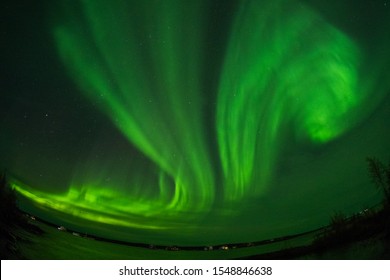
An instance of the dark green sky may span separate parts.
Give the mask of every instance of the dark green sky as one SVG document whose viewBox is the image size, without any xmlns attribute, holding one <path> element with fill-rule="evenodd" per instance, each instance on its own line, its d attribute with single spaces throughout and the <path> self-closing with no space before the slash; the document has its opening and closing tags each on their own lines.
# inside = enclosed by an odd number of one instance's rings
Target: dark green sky
<svg viewBox="0 0 390 280">
<path fill-rule="evenodd" d="M 389 124 L 390 114 L 390 2 L 382 1 L 195 1 L 73 1 L 43 2 L 7 1 L 2 10 L 0 133 L 0 167 L 15 179 L 13 184 L 31 203 L 23 199 L 23 207 L 53 221 L 92 233 L 134 241 L 197 244 L 208 242 L 233 242 L 256 240 L 304 231 L 326 224 L 335 210 L 350 214 L 380 202 L 381 195 L 369 181 L 365 159 L 368 155 L 389 160 L 390 136 Z"/>
</svg>

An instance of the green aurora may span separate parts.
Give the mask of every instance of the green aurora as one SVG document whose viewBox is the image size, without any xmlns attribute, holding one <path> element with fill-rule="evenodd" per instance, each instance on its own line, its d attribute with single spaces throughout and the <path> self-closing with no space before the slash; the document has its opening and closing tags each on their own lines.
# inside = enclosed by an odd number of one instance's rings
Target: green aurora
<svg viewBox="0 0 390 280">
<path fill-rule="evenodd" d="M 109 145 L 104 157 L 97 159 L 92 152 L 81 161 L 71 160 L 73 167 L 67 187 L 54 190 L 38 186 L 39 180 L 13 180 L 13 187 L 41 211 L 60 213 L 106 226 L 120 227 L 124 233 L 112 237 L 131 238 L 125 231 L 146 234 L 137 238 L 146 242 L 151 234 L 160 243 L 158 235 L 166 235 L 165 240 L 172 240 L 181 234 L 179 243 L 201 243 L 205 240 L 238 241 L 277 236 L 323 225 L 330 213 L 337 210 L 358 211 L 360 207 L 378 202 L 378 194 L 358 181 L 364 174 L 350 180 L 351 173 L 364 169 L 364 152 L 388 152 L 389 131 L 380 132 L 389 126 L 382 122 L 372 126 L 366 124 L 383 101 L 388 104 L 390 84 L 390 53 L 375 55 L 359 40 L 335 25 L 308 4 L 290 0 L 264 1 L 235 1 L 229 24 L 223 29 L 226 35 L 226 44 L 209 41 L 212 1 L 165 1 L 123 1 L 85 0 L 72 2 L 64 1 L 52 8 L 50 31 L 55 49 L 68 75 L 87 102 L 94 105 L 121 135 L 127 143 L 117 144 L 115 139 L 106 144 L 97 144 L 95 151 Z M 369 138 L 356 135 L 358 130 L 368 131 L 368 127 L 384 137 L 375 142 L 372 149 L 361 149 Z M 345 197 L 356 185 L 360 188 L 347 203 L 333 197 L 338 193 Z M 280 197 L 280 193 L 290 197 L 294 210 L 291 216 L 281 213 L 290 209 Z M 309 208 L 322 200 L 318 215 L 307 214 Z M 215 49 L 219 49 L 220 61 L 207 59 Z M 389 47 L 389 31 L 377 40 Z M 216 236 L 207 239 L 197 235 L 210 232 Z M 11 172 L 25 178 L 29 176 L 13 168 Z M 323 202 L 332 198 L 338 201 L 333 205 Z M 343 168 L 334 167 L 336 161 L 343 161 Z M 348 180 L 351 184 L 341 191 L 340 187 Z M 387 107 L 379 118 L 390 115 Z M 251 216 L 260 219 L 254 222 L 244 216 Z M 347 159 L 354 163 L 344 168 Z M 355 145 L 347 144 L 353 139 Z M 232 231 L 227 237 L 225 231 Z"/>
</svg>

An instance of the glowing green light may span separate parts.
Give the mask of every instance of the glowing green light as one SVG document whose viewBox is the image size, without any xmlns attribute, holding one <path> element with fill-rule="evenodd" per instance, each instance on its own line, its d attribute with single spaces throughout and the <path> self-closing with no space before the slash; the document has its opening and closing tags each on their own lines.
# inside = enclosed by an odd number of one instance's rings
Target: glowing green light
<svg viewBox="0 0 390 280">
<path fill-rule="evenodd" d="M 333 139 L 338 136 L 350 126 L 345 118 L 359 101 L 356 89 L 357 83 L 357 67 L 359 59 L 359 51 L 352 41 L 322 19 L 315 13 L 303 5 L 298 6 L 290 1 L 273 1 L 265 4 L 260 1 L 245 1 L 238 13 L 228 47 L 227 55 L 222 73 L 219 93 L 217 121 L 219 148 L 225 176 L 226 198 L 237 201 L 246 195 L 264 191 L 268 178 L 272 174 L 273 164 L 282 136 L 283 126 L 293 125 L 298 137 L 303 138 L 307 137 L 313 141 L 323 143 Z"/>
<path fill-rule="evenodd" d="M 158 1 L 139 1 L 135 4 L 129 1 L 82 0 L 76 12 L 67 1 L 63 1 L 64 19 L 52 29 L 58 52 L 70 75 L 84 93 L 112 122 L 131 144 L 152 162 L 156 174 L 137 172 L 128 167 L 131 176 L 113 183 L 104 182 L 101 174 L 111 169 L 94 163 L 81 167 L 65 194 L 51 194 L 34 191 L 18 183 L 13 184 L 17 191 L 39 204 L 69 214 L 104 223 L 146 229 L 162 229 L 184 224 L 192 225 L 210 213 L 217 203 L 226 215 L 241 211 L 232 207 L 232 202 L 242 203 L 245 198 L 254 198 L 264 194 L 273 173 L 280 145 L 290 141 L 305 141 L 320 145 L 339 137 L 354 125 L 360 117 L 358 113 L 373 86 L 369 83 L 360 84 L 362 52 L 348 36 L 327 22 L 311 9 L 294 1 L 285 0 L 267 1 L 241 1 L 234 19 L 224 58 L 215 99 L 210 99 L 203 72 L 208 66 L 205 58 L 207 31 L 208 1 L 184 1 L 180 0 Z M 205 119 L 206 110 L 212 110 L 216 117 Z"/>
<path fill-rule="evenodd" d="M 160 221 L 156 221 L 152 224 L 147 222 L 147 217 L 154 214 L 150 206 L 150 201 L 144 201 L 140 199 L 136 199 L 130 200 L 122 195 L 107 188 L 98 188 L 95 186 L 87 186 L 79 187 L 71 186 L 66 194 L 50 194 L 34 190 L 20 183 L 15 182 L 11 185 L 18 193 L 40 205 L 43 207 L 88 220 L 101 223 L 113 225 L 129 227 L 137 229 L 161 229 L 176 228 L 177 222 L 173 221 L 169 222 L 168 220 Z"/>
<path fill-rule="evenodd" d="M 88 41 L 78 26 L 65 25 L 57 27 L 54 32 L 62 58 L 73 76 L 91 99 L 100 100 L 102 108 L 128 139 L 160 167 L 168 175 L 173 179 L 175 188 L 174 194 L 161 211 L 169 209 L 176 211 L 207 212 L 212 205 L 214 194 L 214 173 L 208 158 L 209 151 L 204 134 L 201 106 L 202 98 L 199 94 L 201 90 L 200 80 L 202 67 L 201 62 L 200 44 L 204 29 L 202 25 L 202 4 L 180 5 L 180 1 L 155 1 L 153 5 L 141 4 L 136 11 L 146 18 L 152 17 L 154 21 L 146 22 L 144 34 L 140 36 L 133 30 L 131 14 L 126 15 L 121 12 L 129 10 L 126 3 L 111 3 L 107 1 L 81 1 L 85 19 L 89 24 L 87 32 L 90 36 Z M 143 54 L 145 48 L 151 48 L 146 58 Z M 163 184 L 160 192 L 165 193 Z"/>
</svg>

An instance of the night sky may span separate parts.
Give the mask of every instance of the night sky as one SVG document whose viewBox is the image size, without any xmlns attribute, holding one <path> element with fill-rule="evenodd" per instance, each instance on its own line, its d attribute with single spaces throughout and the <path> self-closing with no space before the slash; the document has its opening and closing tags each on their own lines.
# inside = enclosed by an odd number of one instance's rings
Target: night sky
<svg viewBox="0 0 390 280">
<path fill-rule="evenodd" d="M 349 215 L 381 202 L 381 194 L 369 180 L 365 158 L 372 155 L 386 162 L 390 157 L 390 2 L 385 0 L 369 1 L 295 1 L 291 0 L 259 1 L 156 0 L 144 1 L 65 1 L 5 1 L 1 14 L 0 169 L 6 171 L 13 186 L 20 195 L 20 208 L 44 219 L 84 232 L 111 238 L 145 243 L 196 244 L 253 241 L 307 231 L 327 224 L 332 214 L 339 211 Z"/>
</svg>

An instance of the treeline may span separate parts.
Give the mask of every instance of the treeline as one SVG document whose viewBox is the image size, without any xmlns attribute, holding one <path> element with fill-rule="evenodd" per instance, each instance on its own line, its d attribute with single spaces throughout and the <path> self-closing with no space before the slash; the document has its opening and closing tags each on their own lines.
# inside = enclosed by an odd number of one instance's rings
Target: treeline
<svg viewBox="0 0 390 280">
<path fill-rule="evenodd" d="M 0 259 L 23 259 L 20 250 L 20 243 L 26 241 L 26 238 L 20 233 L 27 231 L 36 234 L 42 234 L 43 232 L 40 228 L 29 223 L 28 219 L 19 209 L 17 205 L 17 200 L 15 191 L 11 187 L 8 182 L 5 173 L 0 176 Z"/>
</svg>

